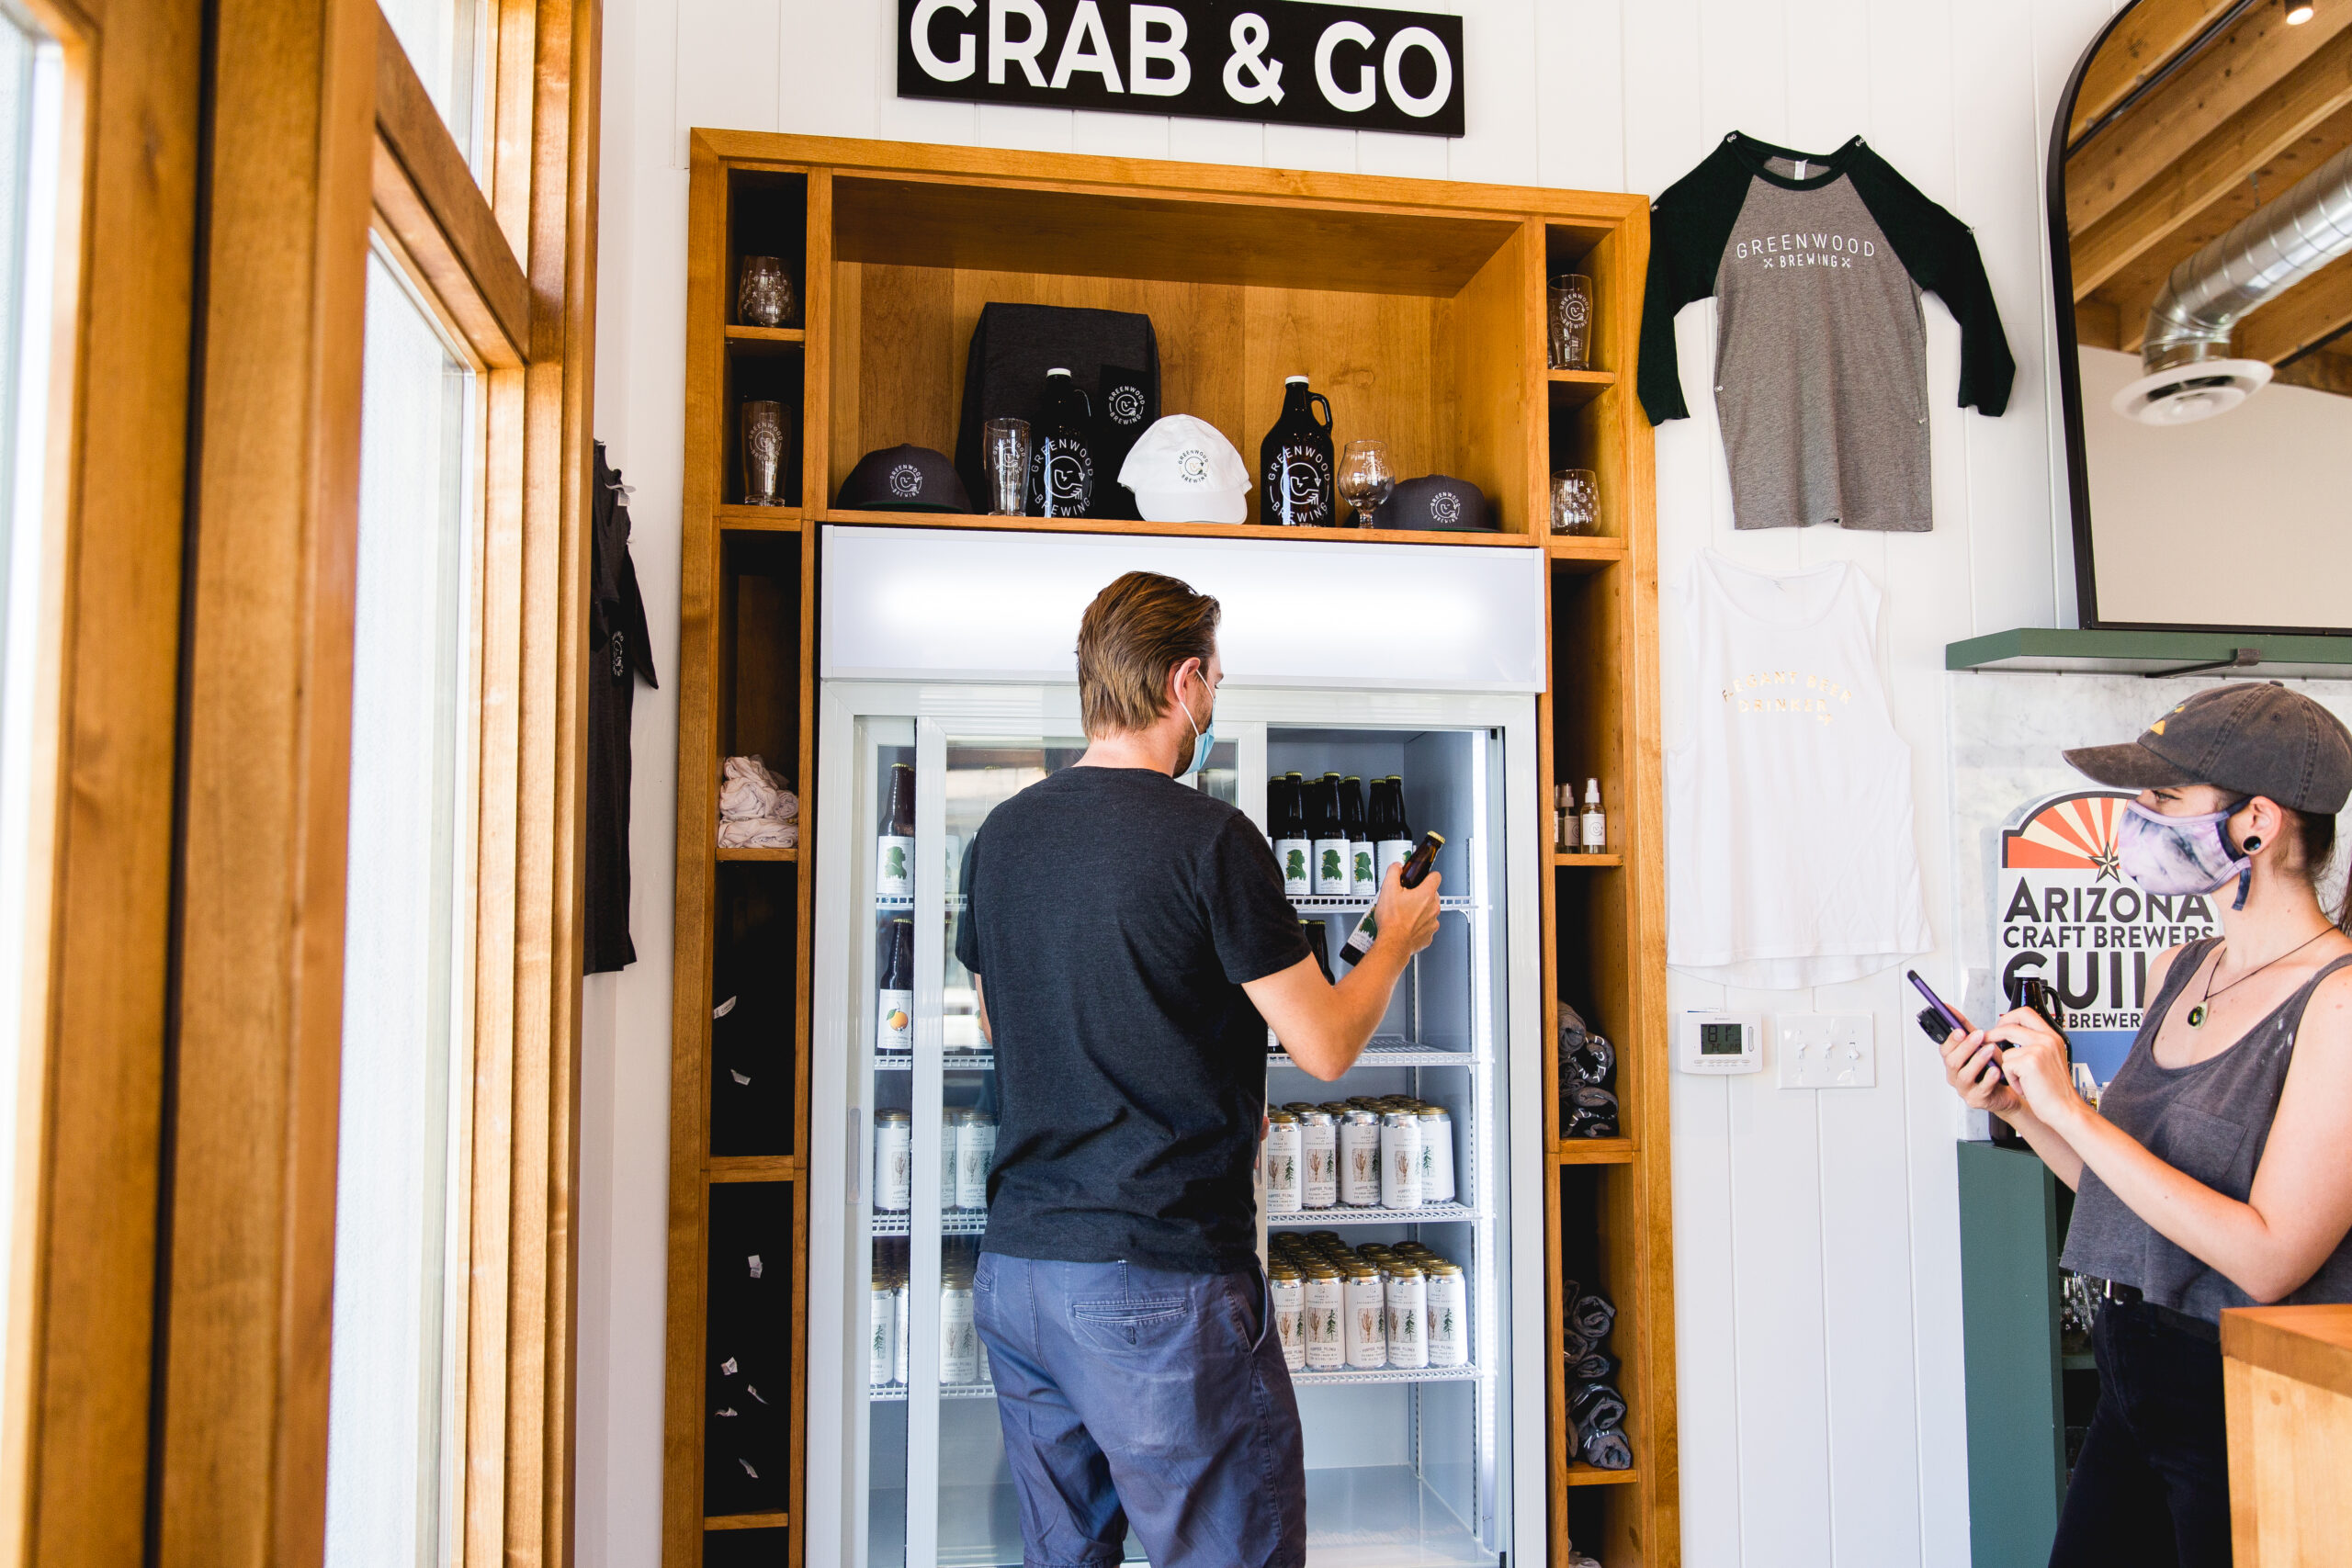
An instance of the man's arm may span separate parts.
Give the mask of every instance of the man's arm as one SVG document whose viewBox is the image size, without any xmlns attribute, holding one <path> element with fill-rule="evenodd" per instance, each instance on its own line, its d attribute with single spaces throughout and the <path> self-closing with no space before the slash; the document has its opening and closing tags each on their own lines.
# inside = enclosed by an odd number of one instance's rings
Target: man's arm
<svg viewBox="0 0 2352 1568">
<path fill-rule="evenodd" d="M 1327 982 L 1312 955 L 1280 972 L 1243 984 L 1246 992 L 1296 1066 L 1324 1082 L 1339 1079 L 1354 1064 L 1387 1010 L 1396 984 L 1410 958 L 1428 946 L 1438 930 L 1440 876 L 1432 873 L 1417 888 L 1406 889 L 1399 885 L 1399 866 L 1390 866 L 1375 910 L 1377 935 L 1371 953 L 1335 985 Z"/>
</svg>

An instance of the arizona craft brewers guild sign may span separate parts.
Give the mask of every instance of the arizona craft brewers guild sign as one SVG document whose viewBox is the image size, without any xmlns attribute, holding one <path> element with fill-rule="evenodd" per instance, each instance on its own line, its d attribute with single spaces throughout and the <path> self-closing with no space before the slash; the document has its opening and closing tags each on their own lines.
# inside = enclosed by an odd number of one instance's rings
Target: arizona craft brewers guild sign
<svg viewBox="0 0 2352 1568">
<path fill-rule="evenodd" d="M 2010 996 L 2018 980 L 2032 975 L 2049 983 L 2059 1000 L 2075 1061 L 2086 1063 L 2102 1086 L 2116 1075 L 2140 1026 L 2149 998 L 2148 974 L 2153 957 L 2168 948 L 2220 931 L 2211 896 L 2150 894 L 2140 888 L 2121 869 L 2116 840 L 2132 794 L 2090 790 L 2053 795 L 2025 807 L 2019 825 L 2002 830 L 1997 859 L 1995 941 L 2000 993 Z"/>
<path fill-rule="evenodd" d="M 1266 0 L 899 0 L 897 93 L 903 96 L 1375 130 L 1452 137 L 1464 135 L 1463 26 L 1458 16 Z"/>
</svg>

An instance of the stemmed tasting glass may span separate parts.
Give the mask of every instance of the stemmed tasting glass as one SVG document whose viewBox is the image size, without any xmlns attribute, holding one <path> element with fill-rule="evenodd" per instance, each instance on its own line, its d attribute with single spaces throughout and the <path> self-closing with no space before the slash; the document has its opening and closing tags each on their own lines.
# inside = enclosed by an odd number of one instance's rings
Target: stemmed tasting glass
<svg viewBox="0 0 2352 1568">
<path fill-rule="evenodd" d="M 1337 491 L 1354 512 L 1354 526 L 1372 527 L 1372 514 L 1389 499 L 1397 482 L 1384 442 L 1366 439 L 1348 443 L 1336 475 Z"/>
</svg>

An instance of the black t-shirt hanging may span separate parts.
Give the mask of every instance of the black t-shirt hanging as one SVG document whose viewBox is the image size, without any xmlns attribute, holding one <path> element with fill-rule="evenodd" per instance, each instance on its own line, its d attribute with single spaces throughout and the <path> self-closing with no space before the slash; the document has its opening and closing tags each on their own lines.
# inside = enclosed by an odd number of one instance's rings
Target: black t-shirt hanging
<svg viewBox="0 0 2352 1568">
<path fill-rule="evenodd" d="M 1252 1170 L 1263 1102 L 1266 1027 L 1241 987 L 1309 956 L 1269 847 L 1250 820 L 1233 807 L 1150 771 L 1068 766 L 995 808 L 976 837 L 955 951 L 983 983 L 1001 1100 L 985 1248 L 1010 1256 L 1077 1262 L 1127 1260 L 1171 1269 L 1225 1273 L 1251 1266 L 1256 1240 Z"/>
<path fill-rule="evenodd" d="M 628 547 L 630 525 L 619 472 L 607 465 L 602 442 L 595 445 L 592 537 L 591 649 L 588 691 L 585 877 L 583 924 L 584 973 L 617 970 L 636 960 L 628 929 L 630 874 L 628 839 L 632 770 L 631 725 L 635 680 L 641 676 L 649 686 L 657 685 L 642 602 Z"/>
</svg>

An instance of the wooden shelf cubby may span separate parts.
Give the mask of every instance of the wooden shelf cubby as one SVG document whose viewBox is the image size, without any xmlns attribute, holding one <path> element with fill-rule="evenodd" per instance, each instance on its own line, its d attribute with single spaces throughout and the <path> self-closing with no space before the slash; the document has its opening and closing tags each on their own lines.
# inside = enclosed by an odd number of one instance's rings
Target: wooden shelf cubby
<svg viewBox="0 0 2352 1568">
<path fill-rule="evenodd" d="M 1546 1402 L 1550 1541 L 1516 1543 L 1513 1555 L 1562 1562 L 1569 1536 L 1615 1568 L 1679 1562 L 1657 671 L 1656 550 L 1650 433 L 1632 393 L 1648 205 L 1635 196 L 698 130 L 691 141 L 668 1382 L 663 1538 L 664 1568 L 804 1563 L 806 1255 L 812 852 L 717 851 L 715 807 L 721 760 L 753 750 L 801 791 L 802 848 L 829 803 L 813 798 L 817 585 L 824 523 L 1526 548 L 1539 558 L 1549 598 L 1552 684 L 1536 711 L 1544 825 L 1555 782 L 1600 778 L 1611 818 L 1609 855 L 1541 856 L 1545 1188 L 1545 1365 L 1508 1373 Z M 1163 411 L 1204 417 L 1252 458 L 1291 374 L 1306 374 L 1334 405 L 1333 439 L 1383 438 L 1401 477 L 1442 472 L 1481 487 L 1500 526 L 1493 535 L 1267 527 L 1238 526 L 842 511 L 830 504 L 861 456 L 904 442 L 954 455 L 968 346 L 981 307 L 995 300 L 1144 311 L 1158 334 Z M 777 1325 L 795 1390 L 786 1495 L 752 1511 L 708 1512 L 704 1446 L 712 1230 L 751 1192 L 790 1223 L 790 1321 Z M 772 1135 L 713 1116 L 713 976 L 751 940 L 791 970 L 790 1094 Z M 1577 1461 L 1560 1353 L 1568 1279 L 1612 1295 L 1634 1468 L 1604 1472 Z M 1619 1045 L 1622 1136 L 1562 1141 L 1554 1039 L 1561 997 Z M 785 400 L 797 435 L 783 507 L 741 505 L 739 401 L 752 394 Z M 1545 280 L 1571 269 L 1595 279 L 1592 370 L 1552 371 L 1544 364 Z M 797 313 L 785 328 L 747 328 L 734 315 L 741 257 L 759 254 L 797 265 Z M 1573 465 L 1599 475 L 1600 523 L 1592 535 L 1549 534 L 1549 474 Z"/>
</svg>

